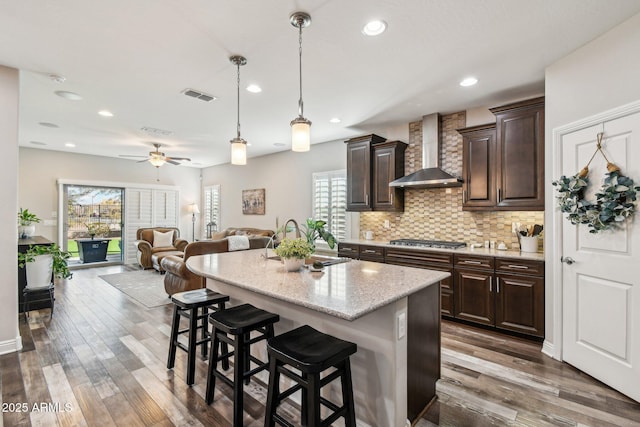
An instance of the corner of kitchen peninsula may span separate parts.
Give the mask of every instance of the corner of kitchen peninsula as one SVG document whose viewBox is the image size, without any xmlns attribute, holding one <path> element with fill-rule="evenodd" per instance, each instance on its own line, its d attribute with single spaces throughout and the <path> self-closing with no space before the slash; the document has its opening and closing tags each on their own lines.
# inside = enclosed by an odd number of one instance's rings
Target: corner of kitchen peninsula
<svg viewBox="0 0 640 427">
<path fill-rule="evenodd" d="M 266 258 L 263 249 L 195 256 L 188 259 L 186 268 L 207 278 L 207 288 L 230 296 L 232 305 L 248 303 L 280 315 L 281 319 L 276 325 L 276 333 L 282 333 L 305 324 L 309 325 L 323 332 L 357 344 L 359 350 L 352 357 L 353 386 L 358 425 L 385 426 L 393 427 L 404 426 L 409 419 L 413 424 L 435 396 L 435 385 L 440 376 L 440 281 L 449 277 L 450 273 L 364 261 L 339 259 L 338 263 L 326 266 L 320 273 L 303 269 L 298 272 L 286 272 L 281 262 Z M 338 384 L 331 384 L 329 393 L 340 399 L 341 392 Z M 254 349 L 260 357 L 266 357 L 264 349 Z M 260 377 L 266 383 L 266 377 Z"/>
</svg>

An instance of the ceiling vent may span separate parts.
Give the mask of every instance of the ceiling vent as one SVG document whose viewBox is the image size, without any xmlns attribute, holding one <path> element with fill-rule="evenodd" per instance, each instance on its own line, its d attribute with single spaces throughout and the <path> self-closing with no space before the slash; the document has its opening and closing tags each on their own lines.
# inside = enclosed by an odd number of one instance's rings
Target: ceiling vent
<svg viewBox="0 0 640 427">
<path fill-rule="evenodd" d="M 182 93 L 186 95 L 187 96 L 201 100 L 206 102 L 210 102 L 217 99 L 215 96 L 207 94 L 203 92 L 192 89 L 185 89 Z"/>
<path fill-rule="evenodd" d="M 168 130 L 164 130 L 151 127 L 144 126 L 139 129 L 146 133 L 155 136 L 169 136 L 173 134 L 173 132 Z"/>
</svg>

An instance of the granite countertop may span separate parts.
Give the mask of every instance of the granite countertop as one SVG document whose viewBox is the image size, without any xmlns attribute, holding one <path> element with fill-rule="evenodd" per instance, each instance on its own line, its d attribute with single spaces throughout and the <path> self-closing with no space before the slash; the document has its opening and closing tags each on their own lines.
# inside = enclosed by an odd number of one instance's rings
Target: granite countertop
<svg viewBox="0 0 640 427">
<path fill-rule="evenodd" d="M 252 250 L 195 256 L 190 257 L 186 263 L 188 269 L 197 274 L 274 298 L 305 307 L 340 318 L 351 321 L 438 282 L 451 275 L 444 272 L 363 261 L 353 260 L 325 267 L 322 272 L 313 272 L 303 269 L 299 272 L 286 272 L 281 261 L 264 259 L 265 249 Z"/>
<path fill-rule="evenodd" d="M 359 239 L 345 239 L 339 243 L 365 245 L 398 248 L 402 248 L 422 251 L 439 252 L 443 252 L 468 255 L 474 255 L 498 257 L 509 258 L 523 259 L 540 261 L 544 261 L 544 253 L 540 252 L 533 253 L 525 252 L 521 252 L 518 250 L 503 250 L 479 248 L 473 248 L 469 246 L 463 248 L 457 249 L 425 248 L 409 246 L 396 245 L 392 245 L 387 241 L 382 241 Z"/>
</svg>

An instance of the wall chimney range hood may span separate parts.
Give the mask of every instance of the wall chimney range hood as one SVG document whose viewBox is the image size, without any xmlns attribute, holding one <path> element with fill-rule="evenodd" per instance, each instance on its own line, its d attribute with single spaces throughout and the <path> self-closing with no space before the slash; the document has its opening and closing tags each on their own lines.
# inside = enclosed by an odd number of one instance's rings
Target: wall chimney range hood
<svg viewBox="0 0 640 427">
<path fill-rule="evenodd" d="M 392 187 L 421 188 L 433 188 L 456 187 L 462 186 L 462 179 L 451 175 L 438 167 L 439 163 L 440 145 L 440 119 L 439 114 L 435 113 L 423 117 L 422 128 L 422 169 L 403 177 L 395 180 L 388 184 Z"/>
</svg>

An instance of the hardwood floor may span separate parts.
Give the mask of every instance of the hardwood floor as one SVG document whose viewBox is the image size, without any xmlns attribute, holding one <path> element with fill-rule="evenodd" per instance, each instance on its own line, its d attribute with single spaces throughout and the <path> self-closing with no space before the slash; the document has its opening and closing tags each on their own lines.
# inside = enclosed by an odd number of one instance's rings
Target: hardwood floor
<svg viewBox="0 0 640 427">
<path fill-rule="evenodd" d="M 102 280 L 97 276 L 123 271 L 128 267 L 113 266 L 75 270 L 73 280 L 56 285 L 55 315 L 50 319 L 49 310 L 31 312 L 28 321 L 22 315 L 19 323 L 24 349 L 20 352 L 0 356 L 0 381 L 4 426 L 180 426 L 184 425 L 231 426 L 231 389 L 223 384 L 218 386 L 214 403 L 208 407 L 203 400 L 206 383 L 206 363 L 198 358 L 195 387 L 187 387 L 184 380 L 186 361 L 185 352 L 177 352 L 175 370 L 166 370 L 171 305 L 147 309 Z M 443 321 L 442 379 L 438 385 L 439 398 L 419 422 L 418 426 L 483 426 L 487 425 L 558 426 L 625 426 L 640 425 L 640 405 L 566 364 L 560 363 L 543 355 L 538 344 Z M 263 425 L 264 389 L 252 381 L 245 398 L 245 425 L 253 427 Z"/>
</svg>

